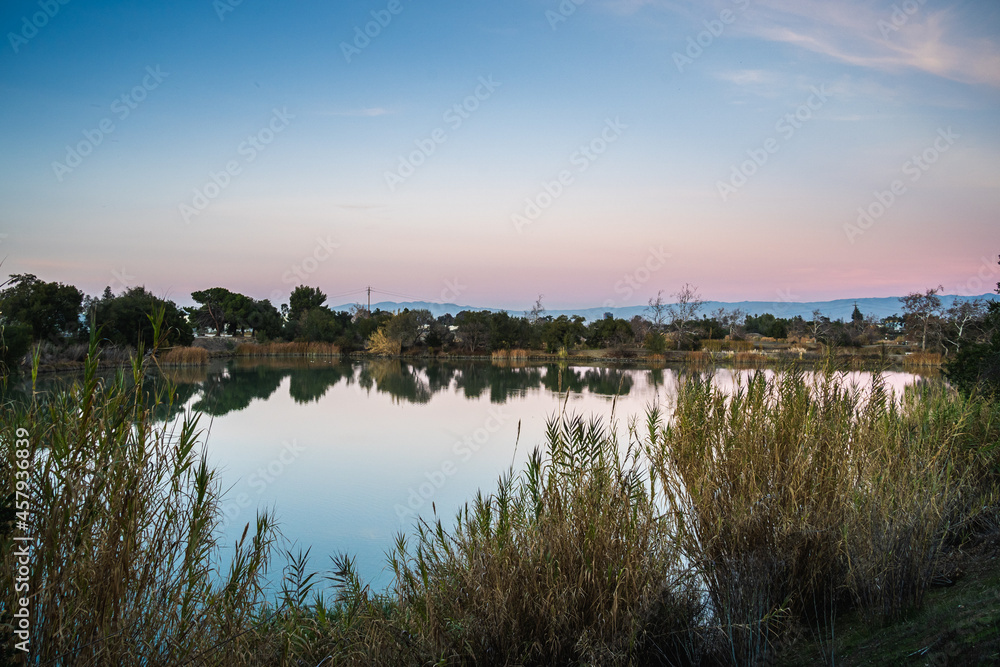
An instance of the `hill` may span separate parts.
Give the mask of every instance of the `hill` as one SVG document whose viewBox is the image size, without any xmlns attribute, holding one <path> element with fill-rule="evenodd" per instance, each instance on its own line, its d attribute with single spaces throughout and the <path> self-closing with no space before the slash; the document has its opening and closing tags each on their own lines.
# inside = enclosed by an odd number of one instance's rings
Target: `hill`
<svg viewBox="0 0 1000 667">
<path fill-rule="evenodd" d="M 776 316 L 789 319 L 799 316 L 811 321 L 813 312 L 817 310 L 831 320 L 850 319 L 855 303 L 863 314 L 880 319 L 903 312 L 898 297 L 875 297 L 871 298 L 844 299 L 806 302 L 776 301 L 750 301 L 732 302 L 706 301 L 700 314 L 708 316 L 719 308 L 733 309 L 738 308 L 751 315 L 770 313 Z M 423 301 L 403 302 L 384 301 L 372 304 L 372 308 L 391 311 L 404 309 L 428 309 L 435 318 L 445 314 L 454 315 L 464 310 L 485 310 L 496 312 L 505 309 Z M 546 310 L 546 314 L 557 317 L 561 315 L 581 315 L 588 321 L 602 318 L 607 311 L 619 318 L 630 319 L 636 315 L 643 315 L 646 309 L 645 305 L 607 308 L 603 307 Z M 1000 300 L 998 294 L 985 294 L 976 296 L 941 295 L 943 307 L 949 309 L 955 302 L 968 301 L 980 298 L 988 300 Z M 350 310 L 351 303 L 331 307 L 335 310 Z M 507 310 L 513 314 L 520 315 L 522 311 Z"/>
</svg>

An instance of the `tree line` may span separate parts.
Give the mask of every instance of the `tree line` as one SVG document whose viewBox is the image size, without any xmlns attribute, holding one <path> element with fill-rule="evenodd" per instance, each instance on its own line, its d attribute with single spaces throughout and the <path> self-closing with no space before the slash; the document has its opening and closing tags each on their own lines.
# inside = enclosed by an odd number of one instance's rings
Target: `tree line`
<svg viewBox="0 0 1000 667">
<path fill-rule="evenodd" d="M 704 302 L 695 286 L 686 283 L 667 303 L 662 290 L 650 299 L 643 315 L 626 320 L 609 313 L 588 324 L 582 316 L 548 315 L 540 299 L 520 316 L 503 311 L 472 310 L 435 317 L 426 309 L 370 312 L 358 303 L 348 311 L 335 311 L 326 304 L 326 295 L 317 287 L 301 285 L 292 290 L 288 303 L 277 306 L 219 286 L 191 293 L 195 306 L 183 307 L 140 286 L 128 288 L 116 295 L 108 286 L 99 297 L 88 296 L 72 285 L 44 281 L 31 274 L 12 274 L 0 287 L 0 361 L 12 366 L 22 361 L 34 342 L 57 346 L 86 341 L 92 326 L 100 327 L 101 343 L 121 346 L 152 345 L 153 330 L 149 313 L 163 309 L 168 345 L 190 346 L 196 335 L 231 336 L 259 342 L 282 341 L 329 342 L 348 352 L 366 350 L 377 354 L 421 350 L 476 354 L 518 349 L 557 352 L 583 348 L 610 349 L 616 357 L 628 358 L 642 351 L 660 355 L 668 349 L 697 350 L 701 340 L 760 336 L 778 339 L 807 337 L 830 346 L 867 346 L 903 335 L 923 351 L 942 353 L 960 366 L 956 373 L 975 376 L 1000 346 L 1000 305 L 978 299 L 943 308 L 940 286 L 900 298 L 901 314 L 879 320 L 862 314 L 856 306 L 850 320 L 831 320 L 815 310 L 811 320 L 721 308 L 711 313 L 702 313 Z"/>
</svg>

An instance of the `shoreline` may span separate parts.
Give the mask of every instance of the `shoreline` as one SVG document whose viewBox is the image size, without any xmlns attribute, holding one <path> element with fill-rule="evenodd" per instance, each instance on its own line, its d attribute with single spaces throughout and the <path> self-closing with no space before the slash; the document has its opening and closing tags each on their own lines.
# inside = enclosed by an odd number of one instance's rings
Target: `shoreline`
<svg viewBox="0 0 1000 667">
<path fill-rule="evenodd" d="M 496 365 L 513 367 L 542 363 L 561 363 L 625 365 L 656 369 L 672 365 L 684 365 L 697 368 L 720 366 L 748 369 L 761 368 L 776 368 L 789 365 L 819 366 L 827 360 L 828 352 L 819 350 L 793 350 L 784 346 L 756 349 L 744 352 L 696 350 L 688 351 L 669 351 L 655 356 L 642 349 L 624 356 L 615 356 L 611 350 L 588 349 L 567 353 L 548 353 L 534 350 L 515 358 L 497 356 L 491 353 L 474 354 L 458 352 L 409 351 L 396 354 L 375 354 L 363 351 L 329 353 L 263 354 L 241 354 L 237 352 L 238 346 L 252 343 L 238 343 L 228 350 L 217 343 L 232 343 L 230 338 L 208 345 L 197 345 L 202 339 L 196 339 L 194 346 L 208 350 L 208 361 L 188 363 L 159 363 L 166 368 L 193 368 L 205 366 L 216 360 L 244 359 L 248 361 L 282 359 L 335 359 L 355 361 L 382 360 L 455 362 L 469 361 L 490 362 Z M 929 374 L 938 374 L 944 363 L 911 363 L 907 354 L 881 354 L 878 349 L 836 348 L 833 356 L 839 365 L 855 370 L 872 370 L 883 368 Z M 83 361 L 68 360 L 39 365 L 38 374 L 70 373 L 84 370 Z M 98 367 L 102 369 L 129 367 L 130 361 L 116 360 L 99 360 Z M 162 358 L 170 348 L 165 348 L 157 356 Z M 25 366 L 21 372 L 29 372 Z"/>
</svg>

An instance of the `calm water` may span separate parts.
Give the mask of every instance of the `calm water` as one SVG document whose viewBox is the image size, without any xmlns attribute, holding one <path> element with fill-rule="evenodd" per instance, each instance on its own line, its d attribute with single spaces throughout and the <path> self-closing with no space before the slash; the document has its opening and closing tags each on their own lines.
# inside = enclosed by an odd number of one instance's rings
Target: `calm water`
<svg viewBox="0 0 1000 667">
<path fill-rule="evenodd" d="M 655 402 L 668 409 L 678 381 L 678 369 L 650 370 L 552 364 L 502 368 L 486 362 L 443 363 L 384 360 L 357 362 L 295 360 L 246 364 L 236 360 L 202 369 L 171 372 L 187 408 L 202 413 L 201 426 L 207 433 L 206 454 L 218 469 L 227 494 L 224 502 L 226 543 L 233 543 L 259 507 L 275 507 L 283 535 L 297 546 L 312 547 L 312 568 L 325 572 L 331 555 L 342 551 L 356 556 L 360 575 L 378 588 L 390 583 L 384 556 L 399 531 L 409 533 L 418 515 L 430 517 L 432 502 L 440 515 L 450 519 L 479 490 L 492 491 L 498 476 L 510 466 L 520 467 L 532 449 L 543 442 L 546 419 L 563 408 L 576 414 L 609 416 L 613 407 L 623 433 L 629 416 L 640 416 Z M 888 382 L 898 391 L 918 378 L 914 374 L 889 373 Z M 718 370 L 714 381 L 728 387 L 740 371 Z M 857 373 L 855 377 L 864 383 L 869 374 Z"/>
</svg>

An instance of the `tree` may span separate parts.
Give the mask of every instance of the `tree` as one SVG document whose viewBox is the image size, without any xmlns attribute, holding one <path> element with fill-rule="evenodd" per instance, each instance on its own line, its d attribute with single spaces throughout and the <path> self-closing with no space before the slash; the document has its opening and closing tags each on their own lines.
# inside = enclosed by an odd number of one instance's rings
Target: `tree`
<svg viewBox="0 0 1000 667">
<path fill-rule="evenodd" d="M 385 335 L 390 339 L 398 342 L 402 348 L 408 348 L 414 346 L 433 319 L 429 311 L 425 309 L 411 310 L 406 309 L 395 315 L 389 320 L 384 329 Z"/>
<path fill-rule="evenodd" d="M 19 322 L 0 323 L 0 375 L 4 374 L 9 370 L 20 365 L 31 346 L 32 329 L 27 325 Z"/>
<path fill-rule="evenodd" d="M 787 338 L 788 332 L 789 321 L 783 318 L 777 318 L 773 315 L 769 313 L 764 313 L 763 315 L 746 317 L 746 331 L 754 333 L 758 333 L 764 336 L 779 339 Z"/>
<path fill-rule="evenodd" d="M 290 309 L 288 315 L 289 320 L 298 320 L 303 314 L 311 309 L 322 307 L 328 297 L 318 288 L 309 287 L 301 285 L 292 290 L 289 300 Z"/>
<path fill-rule="evenodd" d="M 194 337 L 191 326 L 182 312 L 174 302 L 157 297 L 142 286 L 137 286 L 124 291 L 121 295 L 103 298 L 95 303 L 91 312 L 97 325 L 101 327 L 101 336 L 114 344 L 135 346 L 139 341 L 148 348 L 154 344 L 152 323 L 148 317 L 160 308 L 164 309 L 163 329 L 166 334 L 166 346 L 183 345 L 190 345 Z"/>
<path fill-rule="evenodd" d="M 647 333 L 650 331 L 651 325 L 646 319 L 639 315 L 634 315 L 629 323 L 633 333 L 633 344 L 640 344 L 644 343 Z"/>
<path fill-rule="evenodd" d="M 490 333 L 490 311 L 462 311 L 455 318 L 455 323 L 458 327 L 458 334 L 462 342 L 472 352 L 487 346 Z"/>
<path fill-rule="evenodd" d="M 660 333 L 664 328 L 669 310 L 663 299 L 662 294 L 663 290 L 659 290 L 655 298 L 650 298 L 647 307 L 643 313 L 649 313 L 648 319 L 653 330 Z"/>
<path fill-rule="evenodd" d="M 740 308 L 736 308 L 729 310 L 722 306 L 713 312 L 713 316 L 721 328 L 728 330 L 728 335 L 734 339 L 741 335 L 747 313 Z"/>
<path fill-rule="evenodd" d="M 489 324 L 490 330 L 489 345 L 491 350 L 526 348 L 530 346 L 531 333 L 529 319 L 511 316 L 504 311 L 491 314 Z"/>
<path fill-rule="evenodd" d="M 695 330 L 691 325 L 695 319 L 704 302 L 695 286 L 685 283 L 680 290 L 672 295 L 676 299 L 676 303 L 669 306 L 666 311 L 669 318 L 671 328 L 676 332 L 679 344 L 685 345 Z M 659 293 L 657 298 L 659 302 Z"/>
<path fill-rule="evenodd" d="M 525 312 L 524 315 L 530 325 L 535 325 L 543 316 L 546 310 L 542 304 L 543 295 L 539 294 L 534 306 L 530 310 Z"/>
<path fill-rule="evenodd" d="M 945 343 L 952 346 L 957 352 L 965 338 L 976 325 L 981 323 L 987 312 L 987 303 L 981 299 L 975 299 L 970 301 L 956 301 L 945 313 L 945 326 L 943 334 L 943 339 Z"/>
<path fill-rule="evenodd" d="M 864 317 L 855 302 L 851 317 L 852 323 L 855 327 L 859 327 L 863 326 Z"/>
<path fill-rule="evenodd" d="M 922 351 L 926 351 L 928 339 L 934 332 L 935 326 L 941 312 L 941 300 L 938 293 L 944 290 L 940 285 L 935 288 L 929 289 L 923 294 L 916 292 L 900 297 L 907 325 L 907 332 L 920 340 Z"/>
<path fill-rule="evenodd" d="M 816 309 L 812 311 L 812 319 L 808 326 L 813 339 L 817 341 L 826 341 L 831 331 L 832 324 L 829 318 L 822 315 L 820 310 Z"/>
<path fill-rule="evenodd" d="M 384 328 L 380 328 L 369 336 L 366 347 L 370 353 L 380 356 L 387 355 L 398 355 L 401 351 L 401 346 L 399 341 L 391 338 L 387 335 Z"/>
<path fill-rule="evenodd" d="M 282 325 L 282 315 L 268 300 L 252 300 L 246 322 L 255 338 L 259 337 L 266 341 L 280 336 Z"/>
<path fill-rule="evenodd" d="M 595 348 L 608 348 L 623 349 L 633 338 L 631 325 L 625 319 L 616 319 L 610 312 L 604 314 L 603 318 L 592 322 L 587 328 L 586 338 L 588 346 Z"/>
<path fill-rule="evenodd" d="M 83 295 L 76 287 L 55 282 L 44 282 L 31 274 L 12 274 L 6 283 L 7 287 L 0 292 L 0 315 L 6 323 L 20 323 L 30 327 L 33 340 L 56 340 L 79 333 L 81 326 L 80 317 Z"/>
<path fill-rule="evenodd" d="M 996 395 L 1000 394 L 1000 301 L 991 301 L 984 316 L 977 324 L 982 333 L 983 342 L 973 341 L 968 338 L 960 339 L 955 357 L 945 365 L 945 371 L 948 378 L 960 391 L 967 394 L 977 390 L 989 394 Z M 995 290 L 1000 295 L 1000 282 Z"/>
<path fill-rule="evenodd" d="M 354 303 L 348 308 L 353 321 L 370 317 L 371 314 L 367 307 L 359 303 Z"/>
<path fill-rule="evenodd" d="M 202 306 L 189 312 L 197 326 L 214 328 L 216 336 L 221 336 L 224 331 L 230 315 L 229 302 L 233 295 L 227 288 L 216 287 L 191 293 L 191 298 Z"/>
<path fill-rule="evenodd" d="M 663 354 L 667 348 L 667 341 L 664 333 L 651 330 L 646 335 L 643 344 L 646 350 L 651 354 Z"/>
<path fill-rule="evenodd" d="M 341 333 L 341 327 L 331 311 L 326 308 L 313 308 L 303 313 L 299 322 L 297 338 L 309 342 L 320 342 L 333 343 Z"/>
<path fill-rule="evenodd" d="M 583 322 L 585 321 L 583 317 L 576 315 L 570 318 L 564 314 L 555 319 L 544 323 L 542 333 L 542 340 L 549 352 L 555 352 L 561 347 L 572 350 L 586 332 Z"/>
</svg>

